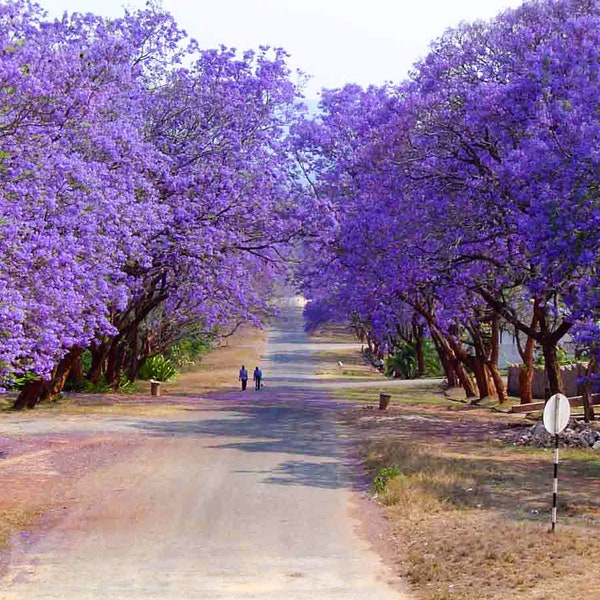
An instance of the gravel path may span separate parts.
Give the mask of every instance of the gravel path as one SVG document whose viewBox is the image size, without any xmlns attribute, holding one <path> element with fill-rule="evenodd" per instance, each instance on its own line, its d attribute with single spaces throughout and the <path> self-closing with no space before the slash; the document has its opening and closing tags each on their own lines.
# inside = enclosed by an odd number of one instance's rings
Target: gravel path
<svg viewBox="0 0 600 600">
<path fill-rule="evenodd" d="M 0 598 L 7 600 L 46 599 L 76 600 L 99 599 L 174 599 L 388 600 L 405 598 L 385 566 L 358 533 L 360 524 L 354 515 L 360 510 L 360 495 L 352 487 L 353 472 L 346 459 L 347 436 L 335 419 L 335 405 L 318 388 L 313 374 L 315 345 L 309 344 L 303 332 L 299 307 L 288 305 L 269 334 L 268 353 L 262 365 L 266 384 L 264 391 L 230 392 L 198 403 L 176 417 L 78 417 L 62 420 L 24 418 L 6 424 L 5 435 L 81 435 L 85 433 L 129 436 L 136 441 L 129 453 L 83 475 L 69 493 L 70 503 L 63 517 L 41 537 L 17 543 L 9 569 L 1 583 Z"/>
</svg>

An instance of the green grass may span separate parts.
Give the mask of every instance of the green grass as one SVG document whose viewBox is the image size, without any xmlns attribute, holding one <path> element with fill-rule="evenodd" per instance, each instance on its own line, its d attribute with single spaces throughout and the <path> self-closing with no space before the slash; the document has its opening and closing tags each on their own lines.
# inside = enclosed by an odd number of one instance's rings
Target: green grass
<svg viewBox="0 0 600 600">
<path fill-rule="evenodd" d="M 450 400 L 441 392 L 437 383 L 432 383 L 431 386 L 423 387 L 411 387 L 403 388 L 387 386 L 384 381 L 382 386 L 377 388 L 369 387 L 362 388 L 335 390 L 334 395 L 338 398 L 344 399 L 348 401 L 360 403 L 379 403 L 379 394 L 382 393 L 391 395 L 391 406 L 397 405 L 406 406 L 417 406 L 421 405 L 436 406 L 450 408 L 455 407 L 455 403 Z"/>
<path fill-rule="evenodd" d="M 0 412 L 5 411 L 11 410 L 14 400 L 12 399 L 7 398 L 6 396 L 2 396 L 1 398 L 0 396 Z"/>
</svg>

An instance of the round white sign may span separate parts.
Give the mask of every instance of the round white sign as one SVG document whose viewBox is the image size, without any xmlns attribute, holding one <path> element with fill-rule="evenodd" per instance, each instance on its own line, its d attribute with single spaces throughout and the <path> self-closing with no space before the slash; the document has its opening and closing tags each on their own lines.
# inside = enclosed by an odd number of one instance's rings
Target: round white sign
<svg viewBox="0 0 600 600">
<path fill-rule="evenodd" d="M 543 422 L 547 431 L 552 434 L 557 434 L 564 430 L 568 423 L 570 418 L 570 404 L 567 398 L 562 394 L 555 394 L 549 398 L 545 406 L 543 414 Z"/>
</svg>

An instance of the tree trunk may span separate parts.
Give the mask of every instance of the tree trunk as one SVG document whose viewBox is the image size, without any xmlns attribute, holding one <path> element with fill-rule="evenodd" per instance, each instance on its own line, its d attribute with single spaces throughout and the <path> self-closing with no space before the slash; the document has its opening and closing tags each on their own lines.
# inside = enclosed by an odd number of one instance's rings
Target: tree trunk
<svg viewBox="0 0 600 600">
<path fill-rule="evenodd" d="M 508 401 L 508 398 L 504 381 L 498 367 L 497 362 L 496 364 L 492 362 L 488 367 L 493 381 L 498 401 L 502 404 Z"/>
<path fill-rule="evenodd" d="M 471 398 L 476 397 L 475 388 L 475 384 L 459 359 L 456 352 L 451 342 L 430 322 L 430 330 L 444 369 L 446 370 L 448 382 L 450 387 L 463 387 L 467 398 Z"/>
<path fill-rule="evenodd" d="M 479 400 L 492 395 L 489 383 L 490 383 L 487 371 L 484 363 L 479 357 L 470 357 L 469 363 L 474 375 L 479 393 Z"/>
<path fill-rule="evenodd" d="M 524 349 L 518 344 L 519 351 L 524 364 L 519 373 L 519 382 L 520 400 L 521 404 L 531 403 L 533 399 L 532 385 L 534 373 L 534 362 L 535 340 L 532 336 L 528 336 Z M 530 327 L 533 331 L 538 327 L 538 314 L 539 310 L 538 303 L 536 299 L 532 316 Z"/>
<path fill-rule="evenodd" d="M 557 344 L 552 340 L 544 339 L 542 342 L 542 349 L 545 361 L 545 369 L 548 381 L 550 394 L 563 393 L 563 385 L 559 362 L 558 363 Z"/>
<path fill-rule="evenodd" d="M 99 381 L 105 367 L 105 362 L 110 346 L 110 342 L 104 342 L 90 349 L 92 357 L 90 368 L 87 374 L 87 379 L 94 384 L 98 384 Z"/>
<path fill-rule="evenodd" d="M 492 379 L 498 401 L 502 404 L 508 401 L 505 384 L 499 370 L 500 348 L 501 343 L 500 334 L 500 319 L 496 314 L 491 323 L 490 356 L 487 366 Z"/>
<path fill-rule="evenodd" d="M 595 420 L 595 414 L 591 396 L 591 384 L 590 379 L 592 374 L 596 371 L 598 366 L 596 357 L 592 357 L 586 370 L 585 383 L 582 395 L 584 411 L 584 420 L 588 423 Z"/>
<path fill-rule="evenodd" d="M 78 347 L 74 347 L 69 352 L 59 363 L 55 374 L 53 378 L 50 393 L 51 396 L 55 396 L 62 392 L 62 391 L 74 365 L 79 362 L 80 357 L 84 349 Z"/>
<path fill-rule="evenodd" d="M 33 409 L 39 402 L 45 392 L 46 394 L 51 382 L 40 379 L 39 380 L 27 382 L 24 386 L 13 405 L 14 410 Z"/>
<path fill-rule="evenodd" d="M 529 366 L 525 365 L 520 368 L 519 375 L 519 383 L 520 403 L 523 404 L 531 403 L 533 399 L 532 385 L 533 381 L 534 369 L 533 365 Z"/>
<path fill-rule="evenodd" d="M 424 377 L 426 369 L 425 361 L 424 346 L 424 338 L 422 330 L 415 335 L 415 341 L 414 345 L 417 363 L 417 370 L 416 377 L 420 378 Z"/>
<path fill-rule="evenodd" d="M 450 360 L 448 349 L 441 341 L 437 332 L 431 329 L 431 336 L 447 380 L 449 388 L 457 388 L 461 386 L 458 376 Z"/>
<path fill-rule="evenodd" d="M 533 394 L 532 387 L 534 372 L 534 357 L 535 341 L 532 337 L 528 337 L 523 354 L 522 358 L 524 362 L 524 366 L 520 368 L 519 377 L 519 386 L 520 400 L 521 404 L 531 403 L 533 400 Z"/>
<path fill-rule="evenodd" d="M 595 419 L 595 415 L 591 397 L 589 384 L 583 388 L 582 400 L 584 411 L 584 420 L 587 424 Z"/>
<path fill-rule="evenodd" d="M 465 367 L 468 363 L 470 358 L 468 354 L 461 346 L 460 342 L 453 337 L 449 335 L 447 342 L 450 348 L 451 354 L 450 358 L 459 380 L 465 392 L 467 398 L 476 398 L 477 396 L 475 383 L 473 379 L 467 371 Z"/>
<path fill-rule="evenodd" d="M 457 373 L 458 378 L 465 392 L 467 398 L 473 398 L 477 397 L 475 390 L 475 385 L 473 380 L 459 360 L 455 359 L 454 363 L 455 369 Z"/>
<path fill-rule="evenodd" d="M 81 361 L 81 354 L 73 364 L 68 379 L 74 384 L 80 384 L 84 377 L 82 359 Z"/>
<path fill-rule="evenodd" d="M 118 376 L 119 358 L 119 353 L 120 339 L 116 337 L 111 340 L 110 348 L 107 357 L 105 375 L 107 384 L 114 386 Z"/>
<path fill-rule="evenodd" d="M 134 382 L 137 378 L 139 370 L 139 355 L 140 353 L 139 327 L 135 326 L 131 334 L 129 347 L 130 359 L 129 364 L 127 367 L 128 379 Z"/>
</svg>

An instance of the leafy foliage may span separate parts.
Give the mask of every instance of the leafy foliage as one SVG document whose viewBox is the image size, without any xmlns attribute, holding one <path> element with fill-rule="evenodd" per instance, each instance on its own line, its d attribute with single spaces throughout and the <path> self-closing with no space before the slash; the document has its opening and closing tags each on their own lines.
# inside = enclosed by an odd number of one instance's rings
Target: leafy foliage
<svg viewBox="0 0 600 600">
<path fill-rule="evenodd" d="M 299 276 L 309 303 L 306 313 L 314 322 L 343 317 L 358 325 L 380 352 L 394 347 L 399 330 L 403 333 L 416 324 L 426 326 L 440 353 L 448 379 L 460 380 L 470 395 L 468 368 L 479 373 L 478 383 L 485 383 L 487 370 L 498 390 L 504 385 L 497 375 L 499 323 L 534 340 L 544 353 L 551 389 L 560 388 L 556 345 L 571 331 L 590 349 L 600 348 L 599 314 L 600 202 L 598 191 L 600 120 L 596 99 L 600 84 L 600 4 L 583 0 L 540 0 L 504 12 L 488 22 L 464 23 L 433 42 L 430 54 L 415 66 L 410 81 L 364 90 L 354 84 L 323 93 L 318 117 L 305 119 L 293 129 L 293 138 L 304 173 L 310 174 L 310 187 L 330 204 L 330 221 L 324 221 L 319 241 L 305 248 Z M 396 360 L 407 377 L 412 371 L 410 351 L 403 349 Z M 472 357 L 467 350 L 466 341 L 474 342 Z"/>
<path fill-rule="evenodd" d="M 395 466 L 387 466 L 379 468 L 375 477 L 373 481 L 373 486 L 378 493 L 381 493 L 386 487 L 389 480 L 396 477 L 400 476 L 401 474 L 399 467 Z"/>
<path fill-rule="evenodd" d="M 385 371 L 387 376 L 396 376 L 405 379 L 411 379 L 415 377 L 417 372 L 417 360 L 415 350 L 411 344 L 403 343 L 396 351 L 394 355 L 387 358 Z"/>
<path fill-rule="evenodd" d="M 172 380 L 176 377 L 177 373 L 176 367 L 171 360 L 161 355 L 156 355 L 148 358 L 141 369 L 139 375 L 140 379 L 147 380 L 153 379 L 163 382 L 167 382 Z"/>
<path fill-rule="evenodd" d="M 204 355 L 209 351 L 212 345 L 212 338 L 205 336 L 193 336 L 185 339 L 170 346 L 166 353 L 166 358 L 176 367 L 180 369 L 193 366 L 199 363 Z"/>
</svg>

